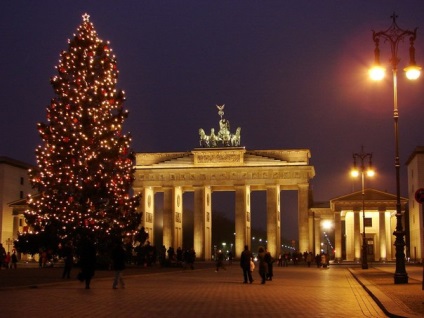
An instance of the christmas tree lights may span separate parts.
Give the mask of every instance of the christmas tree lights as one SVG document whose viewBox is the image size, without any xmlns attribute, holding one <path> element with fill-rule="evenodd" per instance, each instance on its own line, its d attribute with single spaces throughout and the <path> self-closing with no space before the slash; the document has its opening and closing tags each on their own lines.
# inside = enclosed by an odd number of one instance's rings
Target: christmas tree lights
<svg viewBox="0 0 424 318">
<path fill-rule="evenodd" d="M 47 231 L 56 233 L 59 240 L 74 238 L 80 231 L 88 231 L 99 239 L 112 235 L 134 235 L 140 224 L 140 214 L 135 211 L 140 198 L 130 194 L 134 176 L 134 155 L 130 147 L 131 135 L 122 133 L 123 123 L 129 112 L 124 108 L 125 92 L 116 88 L 118 76 L 117 62 L 109 43 L 99 39 L 88 14 L 84 14 L 82 22 L 73 38 L 68 41 L 68 49 L 61 53 L 56 75 L 51 78 L 51 84 L 54 90 L 55 96 L 47 107 L 47 123 L 39 123 L 37 129 L 44 143 L 36 148 L 37 169 L 31 170 L 29 174 L 33 187 L 39 190 L 39 195 L 28 199 L 29 208 L 24 215 L 33 232 Z"/>
</svg>

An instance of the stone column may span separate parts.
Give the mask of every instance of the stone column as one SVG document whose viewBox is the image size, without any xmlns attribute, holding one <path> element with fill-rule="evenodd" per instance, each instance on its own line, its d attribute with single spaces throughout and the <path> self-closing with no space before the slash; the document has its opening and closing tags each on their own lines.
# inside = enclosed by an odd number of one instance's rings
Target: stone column
<svg viewBox="0 0 424 318">
<path fill-rule="evenodd" d="M 341 263 L 342 259 L 342 237 L 341 218 L 341 213 L 339 212 L 335 212 L 334 216 L 335 220 L 335 262 L 337 263 Z"/>
<path fill-rule="evenodd" d="M 318 214 L 318 216 L 314 216 L 314 256 L 321 253 L 321 225 L 320 227 L 321 222 L 321 218 Z"/>
<path fill-rule="evenodd" d="M 243 250 L 245 245 L 248 245 L 250 250 L 252 248 L 251 243 L 251 231 L 250 198 L 250 186 L 236 186 L 235 189 L 235 234 L 235 257 L 239 258 Z"/>
<path fill-rule="evenodd" d="M 194 247 L 196 254 L 196 258 L 203 260 L 211 260 L 212 254 L 212 210 L 211 189 L 209 186 L 203 187 L 195 187 L 194 194 Z"/>
<path fill-rule="evenodd" d="M 309 184 L 298 184 L 298 216 L 299 238 L 299 248 L 300 252 L 302 252 L 310 250 L 309 243 L 308 219 L 309 199 Z"/>
<path fill-rule="evenodd" d="M 181 186 L 177 186 L 179 187 L 174 187 L 173 192 L 173 221 L 174 229 L 173 246 L 175 250 L 179 247 L 183 248 L 183 195 Z"/>
<path fill-rule="evenodd" d="M 173 241 L 174 233 L 174 226 L 173 221 L 174 217 L 173 212 L 173 188 L 163 188 L 163 194 L 164 192 L 163 199 L 163 244 L 167 249 L 170 247 L 174 247 L 174 239 Z"/>
<path fill-rule="evenodd" d="M 17 233 L 19 232 L 19 215 L 15 214 L 13 210 L 13 226 L 12 230 L 13 230 L 11 239 L 16 240 L 18 235 Z M 13 244 L 12 247 L 13 249 Z"/>
<path fill-rule="evenodd" d="M 281 247 L 281 242 L 280 219 L 280 185 L 275 185 L 277 186 L 267 187 L 266 193 L 267 211 L 267 248 L 270 253 L 273 257 L 277 257 L 280 251 Z"/>
<path fill-rule="evenodd" d="M 315 223 L 315 212 L 313 212 L 309 214 L 308 224 L 309 240 L 309 245 L 311 248 L 311 249 L 307 251 L 310 252 L 314 253 L 315 235 L 315 227 L 314 229 Z"/>
<path fill-rule="evenodd" d="M 361 255 L 362 249 L 361 251 L 362 242 L 360 228 L 360 212 L 358 211 L 354 211 L 354 260 L 358 262 L 361 260 Z"/>
<path fill-rule="evenodd" d="M 384 261 L 383 262 L 387 260 L 387 251 L 386 232 L 386 225 L 385 210 L 379 210 L 379 235 L 380 257 L 380 261 Z"/>
<path fill-rule="evenodd" d="M 140 225 L 145 229 L 149 236 L 148 240 L 150 241 L 151 245 L 155 245 L 154 238 L 154 191 L 152 187 L 147 187 L 143 188 L 134 188 L 134 193 L 141 193 L 141 197 L 140 204 L 137 210 L 142 214 L 141 223 Z"/>
</svg>

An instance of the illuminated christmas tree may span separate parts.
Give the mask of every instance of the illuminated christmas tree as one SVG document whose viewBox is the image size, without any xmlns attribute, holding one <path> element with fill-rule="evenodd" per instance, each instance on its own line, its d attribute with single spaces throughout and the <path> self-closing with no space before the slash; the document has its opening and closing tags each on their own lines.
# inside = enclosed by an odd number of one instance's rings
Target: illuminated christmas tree
<svg viewBox="0 0 424 318">
<path fill-rule="evenodd" d="M 24 214 L 32 232 L 49 237 L 55 235 L 59 241 L 76 238 L 82 233 L 89 233 L 100 242 L 109 238 L 135 234 L 140 224 L 140 214 L 135 211 L 140 197 L 131 194 L 131 188 L 134 178 L 134 155 L 130 148 L 131 136 L 122 132 L 122 126 L 129 113 L 122 107 L 125 99 L 124 91 L 116 89 L 118 74 L 116 59 L 108 42 L 99 39 L 88 14 L 84 14 L 82 24 L 69 42 L 68 50 L 61 53 L 56 75 L 50 80 L 56 94 L 47 107 L 47 123 L 38 123 L 38 131 L 45 145 L 36 148 L 37 170 L 29 171 L 32 184 L 40 194 L 29 199 L 29 210 Z"/>
</svg>

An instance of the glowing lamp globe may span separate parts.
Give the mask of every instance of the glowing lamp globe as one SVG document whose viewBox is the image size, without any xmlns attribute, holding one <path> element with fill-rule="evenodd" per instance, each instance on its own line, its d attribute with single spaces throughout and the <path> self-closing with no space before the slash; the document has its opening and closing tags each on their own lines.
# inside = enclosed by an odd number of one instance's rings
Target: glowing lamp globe
<svg viewBox="0 0 424 318">
<path fill-rule="evenodd" d="M 421 67 L 415 65 L 411 65 L 407 67 L 404 70 L 406 74 L 406 77 L 410 80 L 415 80 L 419 78 L 420 76 L 421 71 Z"/>
<path fill-rule="evenodd" d="M 385 69 L 377 64 L 370 69 L 369 74 L 371 79 L 377 81 L 382 80 L 385 76 Z"/>
</svg>

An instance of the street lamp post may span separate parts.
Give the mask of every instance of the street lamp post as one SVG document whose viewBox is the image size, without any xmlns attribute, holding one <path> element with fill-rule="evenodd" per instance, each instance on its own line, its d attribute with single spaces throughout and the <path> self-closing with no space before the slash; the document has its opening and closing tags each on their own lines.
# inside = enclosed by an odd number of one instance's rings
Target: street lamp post
<svg viewBox="0 0 424 318">
<path fill-rule="evenodd" d="M 396 238 L 394 243 L 396 251 L 396 270 L 394 276 L 394 284 L 403 284 L 408 283 L 408 276 L 405 267 L 405 256 L 404 249 L 405 245 L 404 237 L 405 233 L 402 224 L 402 215 L 400 197 L 400 170 L 399 147 L 399 143 L 398 120 L 399 116 L 397 90 L 397 76 L 398 64 L 400 60 L 398 56 L 398 44 L 409 36 L 410 49 L 409 47 L 410 63 L 404 70 L 408 79 L 413 80 L 417 79 L 420 75 L 421 68 L 416 65 L 415 58 L 415 53 L 414 42 L 416 38 L 417 27 L 413 31 L 400 29 L 396 23 L 397 16 L 394 12 L 391 17 L 393 21 L 391 25 L 387 30 L 377 32 L 373 31 L 373 40 L 375 44 L 375 66 L 370 72 L 371 77 L 376 80 L 381 80 L 384 76 L 384 70 L 380 65 L 379 54 L 380 56 L 379 43 L 381 39 L 390 44 L 391 50 L 391 56 L 390 61 L 392 69 L 393 77 L 394 107 L 395 152 L 396 188 L 396 228 L 393 233 Z"/>
<path fill-rule="evenodd" d="M 372 153 L 364 153 L 363 146 L 360 153 L 353 153 L 354 166 L 352 172 L 352 176 L 355 177 L 359 176 L 359 173 L 361 173 L 362 185 L 362 207 L 363 227 L 362 242 L 363 240 L 362 249 L 362 269 L 368 269 L 367 254 L 367 249 L 368 251 L 367 245 L 366 232 L 365 225 L 366 227 L 365 209 L 365 173 L 368 177 L 372 177 L 374 175 L 374 171 L 372 168 Z M 367 168 L 365 168 L 364 160 L 368 158 L 369 162 Z M 360 172 L 358 169 L 356 161 L 358 158 L 360 161 L 360 168 L 359 166 Z"/>
</svg>

